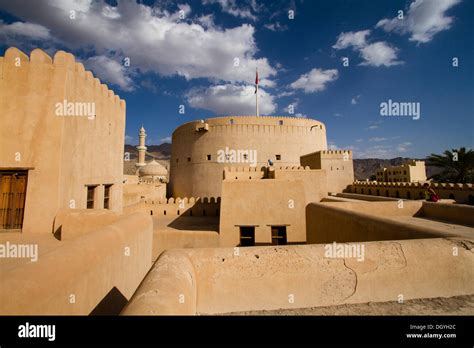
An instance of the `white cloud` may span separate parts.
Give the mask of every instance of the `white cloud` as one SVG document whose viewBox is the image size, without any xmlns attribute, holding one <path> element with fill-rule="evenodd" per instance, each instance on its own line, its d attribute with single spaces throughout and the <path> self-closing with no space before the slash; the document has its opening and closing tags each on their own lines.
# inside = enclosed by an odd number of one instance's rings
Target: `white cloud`
<svg viewBox="0 0 474 348">
<path fill-rule="evenodd" d="M 349 47 L 360 48 L 366 46 L 366 37 L 370 34 L 370 30 L 362 30 L 364 31 L 352 32 L 346 32 L 348 33 L 343 32 L 339 34 L 336 44 L 331 47 L 338 49 L 344 49 Z"/>
<path fill-rule="evenodd" d="M 240 85 L 226 84 L 212 86 L 206 89 L 202 88 L 197 88 L 193 89 L 186 94 L 187 102 L 193 107 L 209 110 L 222 115 L 255 115 L 255 87 L 251 85 Z M 267 114 L 271 114 L 275 112 L 277 108 L 274 97 L 259 87 L 259 113 L 263 115 Z"/>
<path fill-rule="evenodd" d="M 277 32 L 278 31 L 284 31 L 288 30 L 288 26 L 284 25 L 277 21 L 278 22 L 266 24 L 265 23 L 264 27 L 269 30 Z"/>
<path fill-rule="evenodd" d="M 374 67 L 385 66 L 387 67 L 395 65 L 403 64 L 403 61 L 397 61 L 397 55 L 398 49 L 390 46 L 387 42 L 376 42 L 363 47 L 360 51 L 361 57 L 365 60 L 359 65 L 376 66 Z"/>
<path fill-rule="evenodd" d="M 119 86 L 122 90 L 126 91 L 130 91 L 134 89 L 133 82 L 131 78 L 127 76 L 127 72 L 125 66 L 114 59 L 104 56 L 96 56 L 88 59 L 84 62 L 85 66 L 93 71 L 95 75 L 100 76 L 103 81 Z"/>
<path fill-rule="evenodd" d="M 203 3 L 204 5 L 211 4 L 219 4 L 222 9 L 222 11 L 236 17 L 253 20 L 254 22 L 257 18 L 252 12 L 251 8 L 253 9 L 255 11 L 257 6 L 255 2 L 251 2 L 251 7 L 242 6 L 236 3 L 236 0 L 204 0 Z"/>
<path fill-rule="evenodd" d="M 324 90 L 329 82 L 336 80 L 338 77 L 338 70 L 336 69 L 323 70 L 318 68 L 314 68 L 308 73 L 301 75 L 297 80 L 290 84 L 290 87 L 294 89 L 303 89 L 305 93 L 309 93 L 318 92 Z"/>
<path fill-rule="evenodd" d="M 406 152 L 410 149 L 408 148 L 413 144 L 410 142 L 406 142 L 399 144 L 397 147 L 397 151 L 401 152 L 402 153 Z"/>
<path fill-rule="evenodd" d="M 365 129 L 368 130 L 374 130 L 379 128 L 379 126 L 377 125 L 371 125 L 367 128 Z"/>
<path fill-rule="evenodd" d="M 134 137 L 127 135 L 125 135 L 125 144 L 130 144 L 134 141 Z"/>
<path fill-rule="evenodd" d="M 357 104 L 359 99 L 360 99 L 361 95 L 359 95 L 355 96 L 353 99 L 352 97 L 351 104 L 353 105 Z"/>
<path fill-rule="evenodd" d="M 388 138 L 378 137 L 372 137 L 374 138 L 370 138 L 369 141 L 372 142 L 380 142 L 388 140 L 386 139 Z"/>
<path fill-rule="evenodd" d="M 212 81 L 240 82 L 251 83 L 255 77 L 255 68 L 258 67 L 260 79 L 264 80 L 276 75 L 276 71 L 264 57 L 258 59 L 254 58 L 258 50 L 254 37 L 255 29 L 252 25 L 244 24 L 233 28 L 223 29 L 214 26 L 211 18 L 201 18 L 180 20 L 178 14 L 179 6 L 173 14 L 163 10 L 157 5 L 151 7 L 131 1 L 120 1 L 113 8 L 102 0 L 94 1 L 34 1 L 22 0 L 12 1 L 0 0 L 0 5 L 4 10 L 28 23 L 32 22 L 45 28 L 67 48 L 72 51 L 80 49 L 98 56 L 108 56 L 114 51 L 116 57 L 129 57 L 133 69 L 139 69 L 143 72 L 154 72 L 164 76 L 180 75 L 187 79 L 206 78 Z M 70 10 L 76 10 L 76 19 L 70 19 Z M 239 58 L 239 67 L 234 66 L 234 58 Z M 188 4 L 183 7 L 185 11 L 190 11 Z"/>
<path fill-rule="evenodd" d="M 36 24 L 30 23 L 16 22 L 9 24 L 7 24 L 0 20 L 0 35 L 7 37 L 13 37 L 18 36 L 27 37 L 30 39 L 40 39 L 45 40 L 51 38 L 49 30 L 43 26 Z"/>
<path fill-rule="evenodd" d="M 171 143 L 171 136 L 166 136 L 168 137 L 162 138 L 160 139 L 160 143 Z"/>
<path fill-rule="evenodd" d="M 278 93 L 276 97 L 279 98 L 284 97 L 291 96 L 295 94 L 295 91 L 284 91 L 280 93 Z"/>
<path fill-rule="evenodd" d="M 383 19 L 378 22 L 376 27 L 380 27 L 389 32 L 393 31 L 402 34 L 410 34 L 409 40 L 419 43 L 425 43 L 431 41 L 436 34 L 442 31 L 450 28 L 453 21 L 453 17 L 446 16 L 446 12 L 451 8 L 460 2 L 460 0 L 417 0 L 411 3 L 407 12 L 403 19 L 396 17 L 392 19 Z"/>
<path fill-rule="evenodd" d="M 359 143 L 364 141 L 362 140 L 364 139 L 361 138 L 354 140 Z"/>
</svg>

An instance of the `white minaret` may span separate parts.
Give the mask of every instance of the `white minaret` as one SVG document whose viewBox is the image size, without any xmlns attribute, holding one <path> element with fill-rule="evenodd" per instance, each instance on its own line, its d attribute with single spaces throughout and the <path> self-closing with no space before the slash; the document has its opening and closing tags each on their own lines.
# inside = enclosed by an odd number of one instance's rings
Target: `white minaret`
<svg viewBox="0 0 474 348">
<path fill-rule="evenodd" d="M 138 151 L 138 161 L 135 165 L 137 166 L 135 167 L 142 167 L 146 165 L 145 160 L 145 155 L 147 148 L 145 145 L 146 132 L 143 126 L 143 124 L 139 132 L 139 145 L 136 147 Z"/>
</svg>

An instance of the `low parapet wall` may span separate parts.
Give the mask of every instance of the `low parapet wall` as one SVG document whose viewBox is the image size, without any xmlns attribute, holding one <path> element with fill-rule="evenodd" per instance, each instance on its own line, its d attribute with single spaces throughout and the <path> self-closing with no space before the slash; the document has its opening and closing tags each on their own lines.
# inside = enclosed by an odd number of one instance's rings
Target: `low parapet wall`
<svg viewBox="0 0 474 348">
<path fill-rule="evenodd" d="M 150 215 L 157 216 L 178 216 L 182 215 L 189 216 L 220 216 L 220 197 L 189 197 L 191 198 L 186 197 L 182 198 L 178 197 L 177 198 L 161 199 L 154 200 L 148 199 L 143 200 L 143 206 Z"/>
<path fill-rule="evenodd" d="M 103 299 L 112 291 L 117 291 L 126 299 L 130 299 L 151 266 L 152 253 L 152 220 L 142 212 L 129 215 L 124 215 L 114 223 L 70 241 L 63 241 L 64 245 L 40 256 L 36 262 L 26 262 L 2 273 L 0 291 L 0 315 L 89 315 Z M 26 237 L 24 243 L 28 243 Z"/>
<path fill-rule="evenodd" d="M 423 183 L 373 182 L 360 182 L 356 181 L 346 189 L 346 193 L 354 193 L 368 195 L 400 198 L 413 199 L 424 199 L 424 194 Z M 452 199 L 459 203 L 474 205 L 474 189 L 472 184 L 452 183 L 432 183 L 431 186 L 442 199 Z"/>
<path fill-rule="evenodd" d="M 293 246 L 175 250 L 171 257 L 160 257 L 123 314 L 127 315 L 194 314 L 214 314 L 245 311 L 314 307 L 358 303 L 393 301 L 397 302 L 420 298 L 449 297 L 474 293 L 474 275 L 472 241 L 437 239 L 423 239 L 364 243 L 364 261 L 349 257 L 328 257 L 326 245 L 307 245 Z M 185 303 L 179 303 L 180 294 L 193 294 L 195 285 L 197 289 L 195 297 L 185 297 Z M 457 254 L 453 254 L 453 248 L 457 249 Z"/>
<path fill-rule="evenodd" d="M 91 232 L 102 228 L 113 223 L 122 217 L 122 214 L 105 209 L 63 209 L 58 212 L 55 218 L 53 226 L 53 233 L 56 238 L 63 241 L 66 240 L 70 240 Z"/>
<path fill-rule="evenodd" d="M 311 203 L 306 208 L 306 231 L 307 243 L 321 243 L 367 241 L 443 237 L 462 236 L 469 235 L 469 228 L 473 223 L 474 207 L 451 204 L 434 203 L 419 201 L 376 202 L 353 201 L 355 202 L 331 202 Z M 449 227 L 435 220 L 444 221 L 455 225 Z"/>
<path fill-rule="evenodd" d="M 122 312 L 122 315 L 191 315 L 196 314 L 197 306 L 197 278 L 193 264 L 186 254 L 178 250 L 173 250 L 163 253 L 150 271 L 129 303 Z"/>
</svg>

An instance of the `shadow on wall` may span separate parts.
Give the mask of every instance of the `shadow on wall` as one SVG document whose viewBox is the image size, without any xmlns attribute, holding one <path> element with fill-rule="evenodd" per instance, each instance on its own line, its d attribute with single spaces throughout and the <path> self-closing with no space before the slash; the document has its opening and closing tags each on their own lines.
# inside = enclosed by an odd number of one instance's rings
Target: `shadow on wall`
<svg viewBox="0 0 474 348">
<path fill-rule="evenodd" d="M 128 301 L 124 295 L 114 286 L 109 292 L 97 305 L 92 311 L 89 315 L 91 316 L 110 315 L 118 315 L 126 305 Z"/>
<path fill-rule="evenodd" d="M 182 230 L 205 231 L 214 231 L 219 232 L 219 216 L 214 214 L 215 215 L 204 215 L 198 216 L 194 215 L 190 215 L 191 208 L 183 212 L 183 215 L 180 215 L 170 223 L 166 226 L 173 228 L 177 230 Z"/>
</svg>

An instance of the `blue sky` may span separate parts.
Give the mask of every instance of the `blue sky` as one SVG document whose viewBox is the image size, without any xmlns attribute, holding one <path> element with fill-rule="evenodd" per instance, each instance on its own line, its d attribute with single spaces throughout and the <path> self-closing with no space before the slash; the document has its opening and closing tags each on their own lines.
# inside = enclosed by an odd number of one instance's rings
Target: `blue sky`
<svg viewBox="0 0 474 348">
<path fill-rule="evenodd" d="M 0 0 L 0 51 L 14 45 L 28 54 L 33 48 L 39 47 L 52 54 L 59 49 L 67 50 L 127 102 L 126 143 L 136 144 L 138 130 L 143 122 L 148 134 L 147 144 L 159 144 L 169 140 L 174 129 L 183 122 L 220 115 L 245 115 L 254 113 L 254 90 L 255 68 L 260 70 L 260 114 L 310 117 L 326 123 L 330 148 L 352 149 L 357 158 L 422 157 L 460 146 L 473 147 L 474 133 L 474 52 L 473 27 L 474 2 L 466 0 L 367 1 L 359 0 L 294 1 L 222 0 L 187 1 L 94 1 L 86 0 L 12 1 Z M 380 104 L 389 101 L 419 103 L 420 118 L 398 116 L 386 117 L 380 115 Z M 453 66 L 453 57 L 458 58 L 458 67 Z M 349 66 L 344 66 L 343 58 L 348 58 Z M 184 114 L 179 113 L 180 105 L 184 105 Z M 290 114 L 289 105 L 293 105 L 294 114 Z"/>
</svg>

